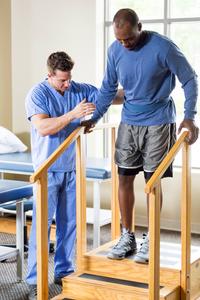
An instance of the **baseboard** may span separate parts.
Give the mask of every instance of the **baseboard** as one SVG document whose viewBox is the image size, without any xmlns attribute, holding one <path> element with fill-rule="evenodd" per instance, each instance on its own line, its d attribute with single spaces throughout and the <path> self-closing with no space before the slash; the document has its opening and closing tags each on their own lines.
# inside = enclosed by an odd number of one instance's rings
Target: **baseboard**
<svg viewBox="0 0 200 300">
<path fill-rule="evenodd" d="M 161 218 L 161 229 L 164 229 L 174 231 L 180 231 L 180 221 L 176 221 L 171 219 Z M 140 216 L 136 215 L 135 223 L 138 227 L 139 226 L 147 227 L 147 218 L 144 216 Z M 191 223 L 191 232 L 196 234 L 200 234 L 200 223 Z"/>
</svg>

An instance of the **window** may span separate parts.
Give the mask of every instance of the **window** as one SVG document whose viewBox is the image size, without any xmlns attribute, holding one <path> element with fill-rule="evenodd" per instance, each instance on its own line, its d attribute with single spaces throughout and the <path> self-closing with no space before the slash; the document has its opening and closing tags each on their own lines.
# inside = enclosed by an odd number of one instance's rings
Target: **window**
<svg viewBox="0 0 200 300">
<path fill-rule="evenodd" d="M 193 0 L 192 6 L 190 0 L 178 0 L 174 1 L 170 0 L 151 1 L 145 0 L 107 0 L 105 12 L 105 33 L 106 39 L 105 46 L 106 50 L 110 44 L 114 41 L 114 36 L 112 28 L 112 18 L 118 9 L 128 7 L 134 9 L 140 18 L 143 25 L 143 29 L 153 30 L 165 35 L 172 39 L 178 46 L 185 55 L 199 76 L 200 78 L 200 4 L 200 0 Z M 176 104 L 177 114 L 177 126 L 182 119 L 184 99 L 184 94 L 180 85 L 177 80 L 177 85 L 172 95 Z M 197 149 L 200 149 L 200 138 L 192 147 L 192 167 L 200 168 L 200 159 Z M 121 106 L 113 106 L 109 109 L 108 116 L 108 120 L 112 122 L 120 119 L 121 110 Z M 197 107 L 198 111 L 198 115 L 196 119 L 200 128 L 199 111 L 200 113 L 200 102 L 198 101 Z M 181 165 L 180 156 L 176 161 L 177 165 Z"/>
</svg>

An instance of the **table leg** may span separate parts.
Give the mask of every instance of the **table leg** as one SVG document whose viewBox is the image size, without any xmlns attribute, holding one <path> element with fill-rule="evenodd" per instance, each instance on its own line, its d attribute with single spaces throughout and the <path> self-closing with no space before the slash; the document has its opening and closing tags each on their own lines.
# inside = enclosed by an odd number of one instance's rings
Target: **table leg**
<svg viewBox="0 0 200 300">
<path fill-rule="evenodd" d="M 93 226 L 93 247 L 96 248 L 100 245 L 100 182 L 98 181 L 94 181 L 93 184 L 93 211 L 94 215 Z"/>
<path fill-rule="evenodd" d="M 20 281 L 21 281 L 23 277 L 24 261 L 24 205 L 23 201 L 20 201 L 16 203 L 16 246 L 18 250 L 17 261 L 17 280 Z"/>
</svg>

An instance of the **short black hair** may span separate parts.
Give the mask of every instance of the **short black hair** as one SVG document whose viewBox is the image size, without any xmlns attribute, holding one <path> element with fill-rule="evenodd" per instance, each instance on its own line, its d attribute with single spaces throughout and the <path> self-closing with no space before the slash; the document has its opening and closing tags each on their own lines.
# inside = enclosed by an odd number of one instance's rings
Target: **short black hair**
<svg viewBox="0 0 200 300">
<path fill-rule="evenodd" d="M 51 53 L 47 60 L 47 67 L 48 69 L 51 73 L 55 73 L 56 70 L 60 70 L 65 72 L 71 71 L 74 65 L 74 61 L 72 59 L 68 54 L 63 51 Z"/>
<path fill-rule="evenodd" d="M 129 8 L 124 8 L 119 10 L 118 10 L 113 19 L 113 24 L 114 22 L 117 27 L 123 27 L 124 23 L 128 22 L 129 23 L 134 27 L 135 26 L 139 23 L 139 18 L 135 11 Z"/>
</svg>

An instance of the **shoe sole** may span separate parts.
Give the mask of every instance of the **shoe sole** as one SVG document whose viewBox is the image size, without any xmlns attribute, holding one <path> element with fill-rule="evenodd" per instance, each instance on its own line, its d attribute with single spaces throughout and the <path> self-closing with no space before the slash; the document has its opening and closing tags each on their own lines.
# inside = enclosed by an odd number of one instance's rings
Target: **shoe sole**
<svg viewBox="0 0 200 300">
<path fill-rule="evenodd" d="M 137 248 L 133 250 L 126 253 L 125 255 L 121 256 L 116 256 L 112 254 L 110 256 L 108 253 L 107 258 L 115 260 L 122 260 L 127 257 L 132 255 L 133 254 L 137 251 Z"/>
<path fill-rule="evenodd" d="M 62 286 L 62 280 L 54 280 L 54 284 Z"/>
<path fill-rule="evenodd" d="M 139 258 L 134 258 L 134 262 L 142 264 L 148 264 L 149 262 L 149 260 L 147 260 Z"/>
</svg>

